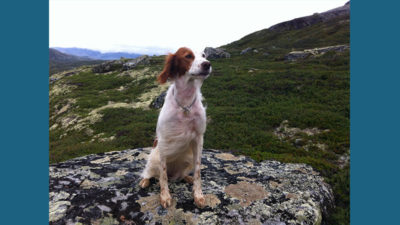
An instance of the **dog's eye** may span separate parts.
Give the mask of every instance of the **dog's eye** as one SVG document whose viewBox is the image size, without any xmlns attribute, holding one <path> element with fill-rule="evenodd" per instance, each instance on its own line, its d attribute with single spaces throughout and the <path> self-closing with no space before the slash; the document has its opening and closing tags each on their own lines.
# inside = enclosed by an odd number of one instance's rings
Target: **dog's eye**
<svg viewBox="0 0 400 225">
<path fill-rule="evenodd" d="M 189 54 L 185 56 L 186 58 L 191 59 L 193 57 L 191 56 L 193 55 Z"/>
<path fill-rule="evenodd" d="M 202 57 L 205 58 L 206 58 L 205 54 L 203 52 Z"/>
</svg>

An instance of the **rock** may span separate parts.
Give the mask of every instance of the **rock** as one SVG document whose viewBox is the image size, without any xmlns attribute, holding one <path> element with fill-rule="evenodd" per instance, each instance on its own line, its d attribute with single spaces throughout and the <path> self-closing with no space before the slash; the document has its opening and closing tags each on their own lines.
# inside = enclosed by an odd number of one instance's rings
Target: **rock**
<svg viewBox="0 0 400 225">
<path fill-rule="evenodd" d="M 129 70 L 134 68 L 138 65 L 142 64 L 143 65 L 149 64 L 150 62 L 150 57 L 146 55 L 144 55 L 129 61 L 123 64 L 123 66 L 122 70 L 124 71 Z"/>
<path fill-rule="evenodd" d="M 348 45 L 337 45 L 335 46 L 330 46 L 319 48 L 310 49 L 306 49 L 302 51 L 293 51 L 288 54 L 285 56 L 285 60 L 290 61 L 295 61 L 299 59 L 303 59 L 311 56 L 314 57 L 316 57 L 324 54 L 329 51 L 342 52 L 350 48 L 349 47 Z"/>
<path fill-rule="evenodd" d="M 162 93 L 151 102 L 150 107 L 151 108 L 159 109 L 160 108 L 163 106 L 166 94 L 166 91 L 165 91 Z"/>
<path fill-rule="evenodd" d="M 242 50 L 240 54 L 241 55 L 245 54 L 253 50 L 253 48 L 249 47 L 247 48 Z"/>
<path fill-rule="evenodd" d="M 269 56 L 270 54 L 267 52 L 265 52 L 261 55 L 265 56 Z"/>
<path fill-rule="evenodd" d="M 259 51 L 256 49 L 253 50 L 254 53 L 258 53 Z"/>
<path fill-rule="evenodd" d="M 206 56 L 207 59 L 227 58 L 230 58 L 231 55 L 223 49 L 222 48 L 218 48 L 206 47 L 204 50 L 204 52 Z"/>
<path fill-rule="evenodd" d="M 92 68 L 92 72 L 97 73 L 105 73 L 122 69 L 123 65 L 123 62 L 120 60 L 114 60 L 112 61 L 108 61 L 98 65 Z"/>
<path fill-rule="evenodd" d="M 304 140 L 302 138 L 299 138 L 295 139 L 294 143 L 296 147 L 300 147 L 304 145 Z"/>
<path fill-rule="evenodd" d="M 56 81 L 60 79 L 56 78 L 53 78 L 51 76 L 49 82 L 50 80 L 50 84 L 55 82 Z"/>
<path fill-rule="evenodd" d="M 290 61 L 295 61 L 299 59 L 303 59 L 308 57 L 312 54 L 310 52 L 298 51 L 293 51 L 289 53 L 289 54 L 285 56 L 285 60 Z"/>
<path fill-rule="evenodd" d="M 327 214 L 334 203 L 331 187 L 310 166 L 303 164 L 288 164 L 275 161 L 263 161 L 259 163 L 245 156 L 235 156 L 229 153 L 212 150 L 204 150 L 202 160 L 202 185 L 207 207 L 200 209 L 193 204 L 192 185 L 182 181 L 170 182 L 169 186 L 173 199 L 171 207 L 164 209 L 160 206 L 159 197 L 159 185 L 155 179 L 151 179 L 151 185 L 146 189 L 141 189 L 138 185 L 140 178 L 140 174 L 146 163 L 146 158 L 152 148 L 140 148 L 85 156 L 49 166 L 50 224 L 229 224 L 321 224 L 321 221 Z"/>
</svg>

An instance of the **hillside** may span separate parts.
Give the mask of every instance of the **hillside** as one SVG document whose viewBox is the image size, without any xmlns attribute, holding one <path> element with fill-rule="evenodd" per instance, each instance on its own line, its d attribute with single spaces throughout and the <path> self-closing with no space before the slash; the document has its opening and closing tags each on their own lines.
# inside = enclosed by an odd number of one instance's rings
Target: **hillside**
<svg viewBox="0 0 400 225">
<path fill-rule="evenodd" d="M 86 57 L 81 57 L 73 55 L 66 54 L 59 51 L 55 49 L 49 48 L 49 70 L 50 74 L 53 74 L 59 72 L 77 67 L 84 65 L 91 65 L 100 63 L 103 61 L 98 60 L 94 60 L 90 58 Z"/>
<path fill-rule="evenodd" d="M 350 2 L 345 5 L 320 14 L 316 13 L 310 16 L 298 18 L 275 25 L 267 29 L 264 29 L 247 35 L 239 40 L 221 47 L 234 54 L 239 54 L 244 49 L 250 47 L 260 49 L 261 51 L 279 56 L 286 54 L 288 50 L 299 50 L 334 45 L 349 43 L 350 39 L 349 31 L 350 29 Z"/>
<path fill-rule="evenodd" d="M 313 54 L 297 60 L 285 60 L 285 56 L 293 51 L 320 52 L 312 49 L 336 45 L 349 45 L 349 15 L 339 13 L 338 15 L 303 26 L 282 25 L 282 29 L 266 29 L 248 35 L 239 40 L 221 47 L 232 54 L 230 58 L 211 59 L 213 73 L 205 82 L 202 89 L 207 107 L 208 122 L 204 148 L 225 150 L 248 156 L 258 161 L 272 159 L 287 163 L 306 163 L 321 173 L 333 189 L 337 208 L 323 221 L 328 224 L 349 224 L 349 156 L 350 152 L 349 123 L 350 108 L 349 99 L 350 92 L 349 49 Z M 166 90 L 168 84 L 160 86 L 156 82 L 156 77 L 163 67 L 164 56 L 150 57 L 148 63 L 125 69 L 121 66 L 116 66 L 104 73 L 95 73 L 92 66 L 78 68 L 65 72 L 56 73 L 50 77 L 55 80 L 50 86 L 50 163 L 58 162 L 88 154 L 143 147 L 152 145 L 159 110 L 151 107 L 151 103 Z M 298 18 L 301 22 L 309 20 Z"/>
<path fill-rule="evenodd" d="M 68 54 L 77 56 L 82 57 L 86 57 L 91 59 L 104 60 L 114 60 L 122 58 L 120 57 L 129 58 L 136 58 L 140 56 L 141 56 L 141 54 L 122 52 L 111 52 L 101 53 L 100 51 L 90 50 L 92 49 L 78 48 L 70 48 L 54 47 L 54 49 L 56 49 L 61 52 Z"/>
</svg>

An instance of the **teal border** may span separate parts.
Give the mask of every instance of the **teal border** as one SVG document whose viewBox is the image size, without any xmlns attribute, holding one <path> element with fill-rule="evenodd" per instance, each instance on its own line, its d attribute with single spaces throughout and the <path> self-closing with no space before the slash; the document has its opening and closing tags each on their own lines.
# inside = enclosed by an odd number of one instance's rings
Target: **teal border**
<svg viewBox="0 0 400 225">
<path fill-rule="evenodd" d="M 399 30 L 398 17 L 399 4 L 376 1 L 352 0 L 351 5 L 351 224 L 390 224 L 394 221 L 398 221 L 399 185 L 399 163 L 400 107 Z M 2 3 L 0 16 L 2 29 L 1 36 L 2 41 L 0 86 L 1 106 L 1 159 L 0 167 L 2 174 L 1 178 L 2 214 L 1 224 L 48 224 L 48 36 L 48 0 L 20 0 Z"/>
<path fill-rule="evenodd" d="M 1 30 L 0 73 L 1 123 L 0 127 L 1 133 L 0 137 L 1 161 L 0 165 L 1 177 L 1 224 L 48 224 L 48 36 L 48 0 L 18 0 L 16 1 L 2 1 L 0 12 Z"/>
<path fill-rule="evenodd" d="M 399 190 L 400 130 L 400 70 L 399 43 L 400 37 L 399 20 L 399 2 L 391 1 L 364 1 L 359 0 L 351 2 L 351 224 L 399 224 Z"/>
</svg>

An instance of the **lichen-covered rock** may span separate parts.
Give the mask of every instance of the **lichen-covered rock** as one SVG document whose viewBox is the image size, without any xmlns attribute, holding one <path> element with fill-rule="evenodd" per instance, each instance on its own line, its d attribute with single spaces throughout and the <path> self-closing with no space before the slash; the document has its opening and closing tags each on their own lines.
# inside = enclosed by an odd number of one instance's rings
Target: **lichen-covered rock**
<svg viewBox="0 0 400 225">
<path fill-rule="evenodd" d="M 165 100 L 166 92 L 165 90 L 163 93 L 162 93 L 153 100 L 150 105 L 150 108 L 160 109 L 163 105 Z"/>
<path fill-rule="evenodd" d="M 250 47 L 249 47 L 245 49 L 243 49 L 240 53 L 240 55 L 243 55 L 248 53 L 252 51 L 254 49 Z"/>
<path fill-rule="evenodd" d="M 206 56 L 207 59 L 227 58 L 230 58 L 231 55 L 223 49 L 219 48 L 206 47 L 204 50 L 204 52 Z"/>
<path fill-rule="evenodd" d="M 146 55 L 144 55 L 137 58 L 131 60 L 123 64 L 123 66 L 122 70 L 124 71 L 129 70 L 134 68 L 138 65 L 143 64 L 141 65 L 146 65 L 150 63 L 150 57 Z"/>
<path fill-rule="evenodd" d="M 105 62 L 93 67 L 92 70 L 92 72 L 97 73 L 105 73 L 122 69 L 123 65 L 123 61 L 119 60 L 112 60 L 114 61 L 109 61 Z"/>
<path fill-rule="evenodd" d="M 101 154 L 95 154 L 77 158 L 64 162 L 50 165 L 50 186 L 49 195 L 50 201 L 49 208 L 50 224 L 281 224 L 321 224 L 322 219 L 333 205 L 333 197 L 331 189 L 311 167 L 304 164 L 286 164 L 275 161 L 265 161 L 258 163 L 244 156 L 236 156 L 215 150 L 204 150 L 202 161 L 202 184 L 207 206 L 201 209 L 194 205 L 190 184 L 183 182 L 170 182 L 169 186 L 173 199 L 172 205 L 167 209 L 161 208 L 159 200 L 159 186 L 156 180 L 152 178 L 150 187 L 141 190 L 138 185 L 140 173 L 145 165 L 150 148 L 110 152 Z"/>
<path fill-rule="evenodd" d="M 337 45 L 335 46 L 330 46 L 318 48 L 310 49 L 306 49 L 302 51 L 293 51 L 288 54 L 285 56 L 285 60 L 290 61 L 294 61 L 299 59 L 303 59 L 311 56 L 314 57 L 316 57 L 324 54 L 329 51 L 338 52 L 342 52 L 350 48 L 349 47 L 348 45 Z"/>
</svg>

